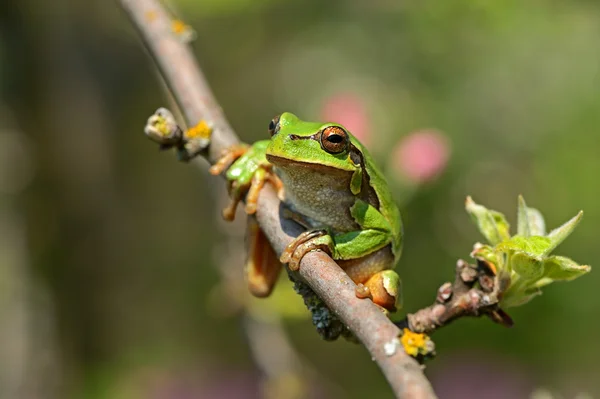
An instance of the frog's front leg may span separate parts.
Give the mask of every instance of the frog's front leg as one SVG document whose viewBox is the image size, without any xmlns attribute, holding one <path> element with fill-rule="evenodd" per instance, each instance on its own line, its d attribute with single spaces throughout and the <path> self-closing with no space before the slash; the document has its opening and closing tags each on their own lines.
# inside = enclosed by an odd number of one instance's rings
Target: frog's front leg
<svg viewBox="0 0 600 399">
<path fill-rule="evenodd" d="M 324 229 L 306 231 L 296 238 L 284 251 L 280 259 L 282 263 L 288 263 L 290 270 L 297 270 L 304 255 L 310 251 L 321 250 L 326 252 L 342 266 L 356 284 L 358 284 L 356 293 L 359 297 L 372 299 L 374 303 L 390 311 L 395 311 L 400 295 L 400 280 L 397 274 L 391 269 L 394 265 L 394 257 L 391 251 L 391 232 L 388 222 L 376 208 L 362 200 L 358 199 L 351 209 L 351 214 L 362 229 L 333 235 Z"/>
<path fill-rule="evenodd" d="M 334 242 L 328 231 L 324 229 L 318 230 L 309 230 L 302 233 L 285 248 L 280 258 L 280 263 L 287 263 L 290 270 L 297 271 L 300 266 L 300 262 L 306 253 L 317 250 L 321 250 L 332 256 L 334 246 Z"/>
<path fill-rule="evenodd" d="M 228 190 L 230 198 L 230 202 L 223 210 L 223 218 L 229 221 L 233 220 L 237 206 L 242 199 L 246 198 L 246 203 L 245 210 L 247 214 L 255 214 L 258 196 L 266 181 L 271 183 L 277 191 L 281 199 L 283 191 L 283 186 L 280 179 L 273 173 L 272 166 L 266 159 L 264 154 L 268 141 L 260 141 L 250 146 L 244 144 L 233 146 L 223 151 L 220 158 L 209 170 L 211 174 L 216 175 L 220 174 L 227 170 L 226 177 L 228 181 Z"/>
<path fill-rule="evenodd" d="M 332 236 L 325 230 L 310 230 L 303 233 L 287 246 L 280 258 L 281 263 L 287 263 L 291 271 L 299 270 L 301 259 L 310 251 L 321 250 L 329 254 L 348 274 L 357 285 L 356 293 L 358 297 L 372 299 L 374 303 L 389 311 L 395 312 L 401 296 L 400 289 L 400 278 L 394 270 L 384 270 L 393 266 L 393 260 L 389 248 L 389 238 L 385 231 L 381 231 L 369 229 Z M 361 248 L 375 248 L 376 252 L 363 256 L 359 256 L 357 251 Z"/>
</svg>

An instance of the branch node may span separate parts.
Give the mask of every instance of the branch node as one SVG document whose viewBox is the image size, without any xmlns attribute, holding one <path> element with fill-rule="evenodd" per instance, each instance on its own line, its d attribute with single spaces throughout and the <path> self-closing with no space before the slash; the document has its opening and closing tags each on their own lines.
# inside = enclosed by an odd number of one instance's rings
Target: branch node
<svg viewBox="0 0 600 399">
<path fill-rule="evenodd" d="M 182 128 L 177 123 L 173 114 L 168 109 L 161 107 L 156 110 L 154 114 L 149 117 L 145 126 L 144 131 L 145 135 L 153 141 L 159 144 L 161 150 L 165 150 L 173 148 L 177 148 L 177 156 L 180 161 L 186 162 L 197 156 L 205 153 L 211 142 L 212 129 L 206 121 L 202 120 L 197 124 L 184 132 Z"/>
<path fill-rule="evenodd" d="M 438 290 L 437 297 L 436 299 L 438 303 L 444 303 L 448 301 L 451 298 L 453 291 L 452 283 L 448 282 L 445 282 Z"/>
</svg>

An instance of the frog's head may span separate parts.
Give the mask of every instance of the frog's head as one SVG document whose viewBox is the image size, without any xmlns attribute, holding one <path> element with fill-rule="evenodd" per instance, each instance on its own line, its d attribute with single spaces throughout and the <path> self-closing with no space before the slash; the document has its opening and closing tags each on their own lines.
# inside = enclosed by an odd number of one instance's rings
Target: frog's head
<svg viewBox="0 0 600 399">
<path fill-rule="evenodd" d="M 300 164 L 334 168 L 338 170 L 353 172 L 360 167 L 360 161 L 354 158 L 360 155 L 353 143 L 352 136 L 343 126 L 333 123 L 316 123 L 303 121 L 293 114 L 287 112 L 273 118 L 269 125 L 269 132 L 271 136 L 271 140 L 266 152 L 267 157 L 272 164 L 279 165 Z"/>
</svg>

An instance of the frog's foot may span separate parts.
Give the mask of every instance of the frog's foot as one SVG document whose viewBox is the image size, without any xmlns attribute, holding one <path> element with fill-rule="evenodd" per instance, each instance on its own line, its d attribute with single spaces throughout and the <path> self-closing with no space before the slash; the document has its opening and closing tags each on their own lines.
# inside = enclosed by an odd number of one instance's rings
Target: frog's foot
<svg viewBox="0 0 600 399">
<path fill-rule="evenodd" d="M 328 253 L 331 257 L 333 245 L 333 241 L 327 230 L 310 230 L 302 233 L 293 241 L 289 244 L 283 252 L 280 258 L 281 263 L 287 263 L 290 270 L 295 271 L 299 269 L 301 260 L 306 253 L 317 250 L 321 250 Z"/>
<path fill-rule="evenodd" d="M 228 176 L 228 190 L 230 198 L 229 204 L 224 208 L 222 213 L 225 220 L 230 221 L 234 219 L 236 210 L 239 203 L 246 197 L 246 201 L 245 212 L 250 215 L 256 212 L 258 196 L 265 183 L 270 182 L 278 192 L 280 198 L 283 194 L 283 185 L 279 178 L 272 171 L 272 166 L 269 164 L 258 164 L 252 174 L 242 175 L 234 175 L 234 178 Z M 220 174 L 229 169 L 231 165 L 248 152 L 249 147 L 245 145 L 236 145 L 223 151 L 221 157 L 209 170 L 211 174 L 216 175 Z"/>
<path fill-rule="evenodd" d="M 357 285 L 356 293 L 358 298 L 371 298 L 375 304 L 391 312 L 395 312 L 397 308 L 401 308 L 402 304 L 401 287 L 401 281 L 397 273 L 392 270 L 385 270 L 377 273 L 372 276 L 363 284 Z"/>
<path fill-rule="evenodd" d="M 277 175 L 272 170 L 272 165 L 261 165 L 253 176 L 247 193 L 246 200 L 245 212 L 250 215 L 256 212 L 259 193 L 264 186 L 265 182 L 269 182 L 276 189 L 279 199 L 283 201 L 283 184 Z"/>
</svg>

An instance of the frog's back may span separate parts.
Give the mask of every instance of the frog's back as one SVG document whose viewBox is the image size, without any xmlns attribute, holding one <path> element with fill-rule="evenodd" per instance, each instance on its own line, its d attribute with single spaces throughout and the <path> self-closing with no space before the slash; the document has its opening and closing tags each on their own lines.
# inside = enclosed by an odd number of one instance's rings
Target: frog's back
<svg viewBox="0 0 600 399">
<path fill-rule="evenodd" d="M 351 143 L 361 151 L 364 155 L 365 169 L 369 177 L 370 186 L 376 193 L 379 200 L 379 210 L 383 216 L 387 219 L 390 224 L 393 240 L 392 246 L 395 259 L 398 260 L 401 254 L 403 241 L 403 227 L 400 212 L 392 196 L 388 183 L 379 167 L 373 162 L 368 150 L 353 136 L 351 136 Z"/>
</svg>

